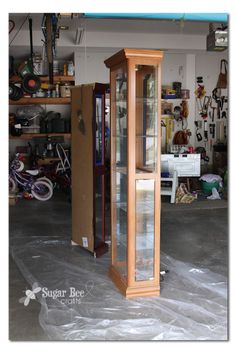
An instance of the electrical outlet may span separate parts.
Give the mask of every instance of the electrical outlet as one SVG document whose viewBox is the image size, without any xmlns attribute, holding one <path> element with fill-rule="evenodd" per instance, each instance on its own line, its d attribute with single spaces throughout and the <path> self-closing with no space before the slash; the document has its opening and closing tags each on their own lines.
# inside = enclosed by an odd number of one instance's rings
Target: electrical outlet
<svg viewBox="0 0 236 353">
<path fill-rule="evenodd" d="M 88 238 L 86 237 L 82 237 L 82 239 L 83 247 L 88 248 Z"/>
</svg>

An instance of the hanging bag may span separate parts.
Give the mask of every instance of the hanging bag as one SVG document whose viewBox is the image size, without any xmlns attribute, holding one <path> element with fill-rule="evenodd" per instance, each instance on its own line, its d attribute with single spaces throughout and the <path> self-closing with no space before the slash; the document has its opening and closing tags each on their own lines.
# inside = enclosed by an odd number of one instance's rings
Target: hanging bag
<svg viewBox="0 0 236 353">
<path fill-rule="evenodd" d="M 227 87 L 227 67 L 228 63 L 225 59 L 221 60 L 220 69 L 220 73 L 218 79 L 217 86 L 215 87 L 222 89 L 228 88 Z"/>
</svg>

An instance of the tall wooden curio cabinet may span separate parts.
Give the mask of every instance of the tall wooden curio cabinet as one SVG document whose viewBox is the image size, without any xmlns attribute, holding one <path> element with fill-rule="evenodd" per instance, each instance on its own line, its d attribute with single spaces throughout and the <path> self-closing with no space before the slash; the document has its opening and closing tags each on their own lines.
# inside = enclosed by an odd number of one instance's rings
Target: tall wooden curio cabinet
<svg viewBox="0 0 236 353">
<path fill-rule="evenodd" d="M 124 49 L 105 61 L 106 66 L 110 68 L 111 114 L 111 223 L 112 245 L 112 263 L 110 269 L 110 275 L 116 285 L 127 298 L 154 295 L 159 295 L 160 290 L 160 160 L 161 138 L 160 134 L 161 94 L 161 63 L 163 56 L 162 51 L 152 50 Z"/>
</svg>

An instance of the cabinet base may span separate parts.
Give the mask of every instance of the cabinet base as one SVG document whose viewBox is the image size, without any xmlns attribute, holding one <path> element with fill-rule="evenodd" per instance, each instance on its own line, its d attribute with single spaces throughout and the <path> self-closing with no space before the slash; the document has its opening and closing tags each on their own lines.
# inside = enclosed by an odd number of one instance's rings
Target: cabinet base
<svg viewBox="0 0 236 353">
<path fill-rule="evenodd" d="M 102 243 L 94 249 L 94 253 L 96 254 L 96 257 L 100 257 L 101 256 L 107 252 L 108 252 L 109 249 L 108 245 L 104 242 L 105 243 Z"/>
<path fill-rule="evenodd" d="M 124 280 L 123 281 L 118 271 L 111 264 L 109 271 L 109 275 L 112 280 L 116 286 L 120 291 L 127 299 L 132 298 L 150 296 L 159 296 L 160 294 L 160 286 L 158 285 L 142 286 L 141 285 L 137 287 L 128 287 Z"/>
</svg>

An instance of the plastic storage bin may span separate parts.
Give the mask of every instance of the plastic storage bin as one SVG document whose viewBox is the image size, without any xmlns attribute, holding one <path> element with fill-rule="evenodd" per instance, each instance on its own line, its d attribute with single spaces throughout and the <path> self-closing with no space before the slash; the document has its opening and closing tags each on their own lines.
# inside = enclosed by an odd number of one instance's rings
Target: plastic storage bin
<svg viewBox="0 0 236 353">
<path fill-rule="evenodd" d="M 219 188 L 219 183 L 218 181 L 212 182 L 203 181 L 202 179 L 201 183 L 202 189 L 205 195 L 206 194 L 210 194 L 212 193 L 212 189 L 215 188 L 218 190 Z"/>
</svg>

